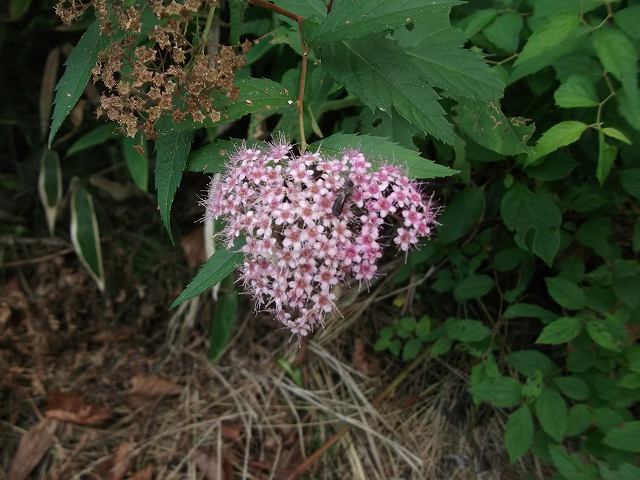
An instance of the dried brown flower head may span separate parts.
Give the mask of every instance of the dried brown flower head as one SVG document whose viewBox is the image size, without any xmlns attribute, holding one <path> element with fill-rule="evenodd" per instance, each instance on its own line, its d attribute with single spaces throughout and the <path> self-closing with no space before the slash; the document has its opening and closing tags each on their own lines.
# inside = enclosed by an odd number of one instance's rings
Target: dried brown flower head
<svg viewBox="0 0 640 480">
<path fill-rule="evenodd" d="M 195 29 L 196 23 L 207 17 L 208 10 L 217 5 L 217 0 L 151 0 L 139 2 L 134 6 L 124 0 L 109 1 L 103 0 L 60 0 L 55 11 L 65 23 L 78 19 L 91 4 L 100 23 L 102 34 L 111 38 L 111 43 L 100 53 L 92 74 L 95 83 L 101 82 L 104 88 L 96 114 L 119 124 L 129 137 L 142 128 L 149 139 L 155 137 L 156 123 L 161 117 L 171 114 L 176 122 L 191 118 L 198 123 L 208 119 L 218 122 L 220 114 L 213 102 L 213 93 L 220 91 L 232 98 L 238 97 L 238 90 L 234 83 L 236 71 L 245 64 L 244 56 L 250 45 L 245 43 L 238 52 L 233 47 L 220 45 L 205 48 L 202 33 L 202 25 Z M 147 37 L 140 37 L 142 11 L 148 7 L 158 20 Z M 122 40 L 114 40 L 113 32 L 123 32 Z"/>
</svg>

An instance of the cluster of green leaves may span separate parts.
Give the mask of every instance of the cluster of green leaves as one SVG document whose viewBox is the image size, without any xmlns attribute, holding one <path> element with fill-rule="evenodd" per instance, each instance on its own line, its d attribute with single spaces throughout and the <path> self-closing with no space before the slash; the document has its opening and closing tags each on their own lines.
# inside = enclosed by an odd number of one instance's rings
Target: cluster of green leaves
<svg viewBox="0 0 640 480">
<path fill-rule="evenodd" d="M 229 2 L 230 42 L 259 38 L 247 56 L 247 67 L 238 74 L 239 97 L 233 101 L 221 95 L 213 99 L 224 114 L 219 122 L 201 124 L 165 122 L 155 143 L 154 180 L 162 221 L 171 232 L 171 206 L 184 172 L 221 173 L 228 152 L 238 142 L 219 138 L 219 127 L 248 116 L 248 138 L 268 127 L 301 141 L 296 106 L 303 40 L 309 50 L 302 123 L 312 147 L 330 152 L 357 145 L 375 160 L 383 157 L 404 165 L 412 178 L 439 179 L 458 172 L 441 191 L 445 204 L 436 239 L 409 255 L 406 266 L 395 278 L 396 283 L 437 266 L 434 276 L 417 293 L 421 302 L 434 297 L 444 322 L 405 318 L 381 332 L 376 348 L 410 361 L 427 345 L 435 355 L 460 346 L 481 360 L 471 373 L 470 391 L 475 400 L 508 410 L 506 449 L 514 462 L 531 450 L 541 461 L 555 467 L 559 478 L 622 480 L 640 477 L 634 462 L 640 443 L 640 423 L 634 420 L 631 406 L 640 399 L 640 349 L 634 344 L 640 319 L 640 224 L 638 218 L 640 190 L 640 94 L 638 88 L 639 0 L 484 0 L 465 3 L 455 0 L 335 0 L 329 13 L 324 0 L 273 0 L 276 5 L 303 17 L 302 38 L 293 20 L 234 0 Z M 109 42 L 90 26 L 70 58 L 59 85 L 51 139 L 88 82 L 92 54 Z M 239 254 L 219 248 L 178 298 L 174 307 L 224 280 L 242 258 Z M 125 157 L 137 185 L 146 185 L 146 163 Z M 52 208 L 58 195 L 55 180 L 43 181 L 47 208 Z M 43 160 L 43 171 L 56 171 L 52 162 Z"/>
</svg>

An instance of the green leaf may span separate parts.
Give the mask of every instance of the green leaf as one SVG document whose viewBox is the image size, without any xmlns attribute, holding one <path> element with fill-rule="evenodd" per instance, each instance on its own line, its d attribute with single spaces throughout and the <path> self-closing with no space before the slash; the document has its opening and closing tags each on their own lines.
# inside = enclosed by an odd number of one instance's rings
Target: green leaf
<svg viewBox="0 0 640 480">
<path fill-rule="evenodd" d="M 640 252 L 640 221 L 637 221 L 634 227 L 633 233 L 632 244 L 632 248 L 635 253 Z"/>
<path fill-rule="evenodd" d="M 599 132 L 598 137 L 598 161 L 596 169 L 596 177 L 600 184 L 603 185 L 610 172 L 614 165 L 618 150 L 616 146 L 608 144 L 605 139 L 603 132 Z"/>
<path fill-rule="evenodd" d="M 554 97 L 556 105 L 563 108 L 595 107 L 599 105 L 599 101 L 595 87 L 591 80 L 585 76 L 577 75 L 570 75 L 555 92 Z"/>
<path fill-rule="evenodd" d="M 325 17 L 327 14 L 327 7 L 324 0 L 273 0 L 273 3 L 285 9 L 296 13 L 304 18 L 316 16 L 317 17 Z"/>
<path fill-rule="evenodd" d="M 518 48 L 520 37 L 520 32 L 524 23 L 521 15 L 512 11 L 507 11 L 499 16 L 489 25 L 483 31 L 483 35 L 494 45 L 500 49 L 510 53 L 515 52 Z"/>
<path fill-rule="evenodd" d="M 118 127 L 110 123 L 108 124 L 97 127 L 81 137 L 70 146 L 67 152 L 67 156 L 71 156 L 77 153 L 102 144 L 113 138 L 116 138 L 120 134 Z"/>
<path fill-rule="evenodd" d="M 147 143 L 142 132 L 138 132 L 134 138 L 127 137 L 123 138 L 122 143 L 123 152 L 130 175 L 136 185 L 142 190 L 146 192 L 148 188 L 148 184 L 149 168 Z M 142 148 L 142 152 L 138 151 Z"/>
<path fill-rule="evenodd" d="M 569 410 L 566 431 L 564 435 L 570 437 L 580 435 L 591 425 L 592 417 L 590 410 L 585 404 L 577 404 L 572 406 Z"/>
<path fill-rule="evenodd" d="M 536 126 L 525 119 L 516 117 L 507 118 L 502 111 L 499 102 L 484 102 L 461 97 L 458 102 L 457 113 L 454 119 L 463 132 L 475 142 L 487 149 L 505 156 L 517 155 L 523 153 L 530 153 L 532 149 L 525 144 L 533 134 Z"/>
<path fill-rule="evenodd" d="M 554 278 L 548 277 L 545 280 L 549 294 L 559 305 L 568 309 L 577 310 L 581 309 L 585 306 L 586 298 L 584 292 L 577 284 L 568 280 L 561 278 Z"/>
<path fill-rule="evenodd" d="M 368 37 L 363 39 L 333 43 L 319 48 L 319 54 L 325 71 L 348 90 L 351 95 L 357 96 L 371 109 L 379 108 L 387 112 L 396 111 L 403 117 L 426 133 L 432 135 L 450 145 L 454 139 L 453 129 L 446 119 L 444 110 L 438 101 L 440 96 L 424 81 L 422 74 L 405 53 L 393 40 L 377 37 Z"/>
<path fill-rule="evenodd" d="M 332 42 L 337 42 L 354 39 L 375 33 L 388 31 L 400 26 L 411 23 L 420 17 L 440 11 L 447 11 L 453 6 L 463 2 L 456 0 L 433 0 L 429 2 L 422 0 L 397 0 L 393 2 L 386 0 L 343 0 L 334 3 L 331 13 L 319 24 L 304 24 L 310 45 Z"/>
<path fill-rule="evenodd" d="M 610 470 L 610 466 L 604 463 L 599 464 L 601 476 L 603 480 L 637 480 L 640 476 L 640 468 L 632 465 L 628 463 L 622 463 L 617 470 Z"/>
<path fill-rule="evenodd" d="M 454 289 L 454 297 L 460 302 L 464 302 L 475 298 L 479 298 L 485 295 L 491 291 L 495 284 L 494 280 L 490 277 L 488 275 L 471 273 L 471 274 L 464 278 Z"/>
<path fill-rule="evenodd" d="M 105 284 L 99 229 L 92 198 L 88 191 L 84 188 L 74 186 L 71 198 L 71 224 L 70 233 L 73 245 L 77 255 L 96 283 L 100 291 L 104 292 Z"/>
<path fill-rule="evenodd" d="M 518 183 L 508 190 L 502 199 L 501 206 L 502 218 L 509 229 L 516 232 L 515 239 L 516 244 L 524 250 L 531 251 L 536 255 L 544 260 L 547 265 L 551 265 L 558 251 L 560 244 L 559 228 L 562 220 L 561 212 L 556 204 L 548 194 L 532 192 L 523 185 Z"/>
<path fill-rule="evenodd" d="M 558 392 L 550 388 L 544 388 L 541 394 L 536 401 L 535 406 L 536 415 L 544 431 L 550 436 L 558 442 L 562 441 L 567 423 L 567 408 L 565 402 Z"/>
<path fill-rule="evenodd" d="M 488 327 L 487 327 L 479 321 L 466 319 L 448 319 L 444 325 L 444 329 L 447 335 L 450 339 L 459 341 L 465 343 L 470 343 L 482 341 L 490 336 L 491 332 Z"/>
<path fill-rule="evenodd" d="M 633 5 L 615 12 L 614 21 L 617 27 L 621 29 L 625 33 L 632 38 L 636 40 L 640 40 L 640 31 L 637 26 L 640 25 L 640 5 Z"/>
<path fill-rule="evenodd" d="M 245 0 L 229 0 L 229 18 L 230 26 L 229 41 L 230 45 L 238 45 L 240 42 L 240 36 L 246 4 Z"/>
<path fill-rule="evenodd" d="M 568 480 L 595 480 L 597 477 L 589 475 L 586 471 L 586 467 L 582 463 L 577 457 L 576 455 L 569 455 L 563 447 L 558 445 L 549 445 L 549 451 L 554 465 L 562 476 Z"/>
<path fill-rule="evenodd" d="M 295 109 L 295 93 L 293 94 L 279 83 L 268 79 L 246 78 L 244 79 L 236 79 L 235 84 L 239 90 L 238 98 L 231 99 L 225 94 L 221 92 L 212 95 L 211 100 L 215 107 L 221 114 L 220 121 L 214 122 L 208 118 L 201 122 L 187 120 L 179 123 L 167 122 L 158 126 L 158 138 L 178 132 L 213 127 L 239 119 L 248 114 L 259 112 L 266 112 L 270 114 Z"/>
<path fill-rule="evenodd" d="M 554 383 L 560 392 L 566 396 L 574 400 L 586 400 L 589 396 L 590 393 L 588 385 L 584 380 L 574 376 L 564 376 L 554 378 Z"/>
<path fill-rule="evenodd" d="M 566 343 L 572 340 L 581 332 L 582 324 L 580 320 L 576 318 L 562 317 L 552 322 L 545 327 L 536 341 L 536 343 L 545 344 L 557 344 Z"/>
<path fill-rule="evenodd" d="M 358 148 L 372 163 L 374 168 L 378 167 L 380 163 L 388 163 L 395 164 L 405 169 L 410 178 L 420 178 L 425 179 L 450 176 L 458 172 L 422 157 L 416 152 L 400 146 L 386 138 L 363 135 L 337 133 L 331 136 L 310 145 L 309 148 L 317 149 L 326 154 L 336 155 L 349 148 Z"/>
<path fill-rule="evenodd" d="M 534 163 L 539 159 L 561 148 L 571 144 L 579 140 L 582 134 L 588 127 L 585 123 L 572 120 L 558 123 L 546 131 L 537 142 L 532 155 L 527 160 L 526 165 L 530 165 Z"/>
<path fill-rule="evenodd" d="M 599 59 L 606 71 L 610 73 L 620 81 L 627 98 L 634 105 L 638 105 L 639 100 L 638 91 L 637 70 L 638 52 L 629 38 L 617 29 L 604 27 L 597 30 L 592 34 L 593 45 Z"/>
<path fill-rule="evenodd" d="M 523 350 L 519 351 L 513 352 L 507 356 L 507 362 L 520 373 L 528 377 L 531 377 L 535 375 L 536 371 L 540 371 L 543 376 L 547 376 L 553 372 L 556 368 L 556 366 L 548 356 L 536 350 Z"/>
<path fill-rule="evenodd" d="M 422 349 L 423 345 L 422 341 L 418 339 L 411 339 L 404 345 L 402 357 L 403 361 L 408 361 L 412 360 L 419 354 Z"/>
<path fill-rule="evenodd" d="M 640 421 L 634 421 L 625 423 L 620 426 L 609 431 L 604 439 L 604 443 L 611 447 L 621 450 L 637 453 L 640 453 Z"/>
<path fill-rule="evenodd" d="M 442 242 L 446 244 L 452 243 L 468 234 L 480 221 L 485 211 L 485 196 L 483 188 L 468 188 L 458 193 L 451 203 L 447 205 L 443 213 L 438 219 L 440 225 L 438 228 L 438 239 Z"/>
<path fill-rule="evenodd" d="M 236 267 L 243 259 L 243 254 L 222 248 L 218 248 L 202 267 L 193 279 L 181 293 L 172 304 L 170 308 L 175 308 L 187 300 L 196 296 L 219 283 L 232 273 Z"/>
<path fill-rule="evenodd" d="M 623 170 L 619 170 L 618 173 L 623 189 L 629 194 L 640 200 L 640 168 L 630 168 Z"/>
<path fill-rule="evenodd" d="M 560 14 L 553 16 L 539 25 L 528 39 L 514 64 L 514 68 L 510 76 L 509 82 L 512 83 L 545 67 L 550 65 L 557 59 L 571 52 L 580 42 L 583 36 L 587 33 L 587 29 L 580 24 L 580 16 L 576 14 Z"/>
<path fill-rule="evenodd" d="M 548 323 L 557 317 L 557 315 L 551 311 L 535 304 L 523 303 L 511 304 L 504 313 L 503 316 L 508 319 L 519 318 L 536 318 L 540 320 L 544 323 Z"/>
<path fill-rule="evenodd" d="M 431 332 L 431 321 L 429 317 L 425 315 L 423 315 L 416 324 L 415 331 L 417 338 L 422 341 L 426 341 L 429 336 Z"/>
<path fill-rule="evenodd" d="M 63 196 L 62 175 L 58 153 L 47 148 L 42 151 L 40 162 L 40 170 L 38 184 L 38 190 L 40 199 L 44 209 L 47 223 L 50 234 L 53 235 L 58 209 Z"/>
<path fill-rule="evenodd" d="M 498 408 L 508 408 L 518 404 L 521 398 L 521 392 L 522 388 L 519 382 L 510 377 L 499 376 L 501 377 L 483 379 L 480 383 L 471 386 L 470 391 L 476 402 L 480 402 L 485 401 Z"/>
<path fill-rule="evenodd" d="M 228 140 L 217 140 L 198 149 L 189 153 L 186 168 L 187 171 L 206 173 L 220 173 L 224 172 L 230 156 L 234 154 L 240 146 L 245 145 L 249 148 L 257 148 L 264 149 L 268 147 L 267 142 L 255 141 L 248 141 L 240 139 L 230 139 Z"/>
<path fill-rule="evenodd" d="M 522 406 L 511 414 L 507 421 L 505 431 L 505 442 L 511 463 L 515 463 L 520 458 L 529 450 L 533 440 L 533 429 L 534 431 L 533 419 L 528 406 Z"/>
<path fill-rule="evenodd" d="M 173 242 L 170 223 L 170 212 L 174 197 L 181 180 L 183 172 L 185 168 L 193 137 L 193 131 L 179 131 L 167 135 L 159 136 L 156 141 L 156 152 L 155 183 L 157 191 L 159 209 L 163 223 Z"/>
<path fill-rule="evenodd" d="M 94 21 L 87 29 L 76 46 L 71 52 L 65 64 L 65 72 L 57 84 L 54 102 L 54 108 L 51 127 L 48 139 L 48 145 L 51 146 L 53 140 L 60 127 L 82 94 L 89 80 L 93 68 L 97 60 L 98 54 L 103 45 L 103 39 L 100 34 L 98 21 Z"/>
<path fill-rule="evenodd" d="M 232 330 L 235 324 L 238 308 L 238 303 L 236 291 L 232 291 L 221 296 L 216 307 L 211 323 L 210 337 L 209 358 L 213 362 L 222 354 L 231 338 Z"/>
<path fill-rule="evenodd" d="M 498 14 L 497 10 L 492 8 L 487 8 L 474 11 L 463 20 L 464 26 L 464 33 L 467 38 L 471 38 L 482 31 Z"/>
<path fill-rule="evenodd" d="M 619 130 L 615 128 L 610 127 L 606 127 L 601 129 L 602 133 L 603 133 L 607 136 L 618 140 L 629 145 L 632 145 L 632 142 L 629 137 Z"/>
<path fill-rule="evenodd" d="M 478 54 L 469 50 L 441 40 L 438 36 L 429 36 L 414 47 L 407 49 L 407 54 L 412 58 L 413 62 L 431 85 L 449 92 L 455 97 L 466 97 L 479 100 L 490 101 L 500 98 L 503 94 L 504 84 L 495 70 L 490 68 Z"/>
<path fill-rule="evenodd" d="M 605 323 L 597 320 L 587 321 L 586 328 L 587 332 L 594 342 L 606 349 L 618 352 L 620 350 L 616 343 L 614 336 Z"/>
</svg>

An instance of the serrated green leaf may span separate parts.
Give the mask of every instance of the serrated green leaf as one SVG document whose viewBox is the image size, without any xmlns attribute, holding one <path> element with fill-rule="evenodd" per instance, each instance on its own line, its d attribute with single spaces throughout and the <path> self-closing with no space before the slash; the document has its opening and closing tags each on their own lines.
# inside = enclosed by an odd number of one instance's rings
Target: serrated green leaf
<svg viewBox="0 0 640 480">
<path fill-rule="evenodd" d="M 536 415 L 544 431 L 555 440 L 559 442 L 563 439 L 567 423 L 567 409 L 565 401 L 556 390 L 549 388 L 544 388 L 541 394 L 537 399 L 535 405 Z"/>
<path fill-rule="evenodd" d="M 531 377 L 535 375 L 536 371 L 540 371 L 543 376 L 547 376 L 553 372 L 556 368 L 556 366 L 548 356 L 536 350 L 523 350 L 519 351 L 513 352 L 507 356 L 507 362 L 520 373 L 528 377 Z"/>
<path fill-rule="evenodd" d="M 445 117 L 445 111 L 439 103 L 439 96 L 424 80 L 422 74 L 402 49 L 392 40 L 374 36 L 361 39 L 333 43 L 319 48 L 318 52 L 325 70 L 339 83 L 345 86 L 351 95 L 357 96 L 372 110 L 378 108 L 387 112 L 396 111 L 409 122 L 417 126 L 424 132 L 450 144 L 454 141 L 453 129 Z"/>
<path fill-rule="evenodd" d="M 464 97 L 486 101 L 495 100 L 503 96 L 504 84 L 495 70 L 491 69 L 478 54 L 469 50 L 441 40 L 437 37 L 429 36 L 412 48 L 407 49 L 407 53 L 415 64 L 431 85 L 449 92 L 455 97 Z"/>
<path fill-rule="evenodd" d="M 309 44 L 314 45 L 324 43 L 351 40 L 375 33 L 388 31 L 400 26 L 408 24 L 426 15 L 443 10 L 447 11 L 452 7 L 463 2 L 456 0 L 433 0 L 429 2 L 422 0 L 397 0 L 393 2 L 386 0 L 342 0 L 333 4 L 333 9 L 322 23 L 318 24 L 305 23 L 304 28 Z"/>
<path fill-rule="evenodd" d="M 557 278 L 546 278 L 545 280 L 549 294 L 558 304 L 567 309 L 578 310 L 583 308 L 586 302 L 586 298 L 583 290 L 575 283 L 565 279 L 556 277 Z"/>
<path fill-rule="evenodd" d="M 638 89 L 637 70 L 638 52 L 633 44 L 626 35 L 614 28 L 602 28 L 595 31 L 592 37 L 593 43 L 596 53 L 604 68 L 621 82 L 626 96 L 633 105 L 638 105 L 639 100 Z"/>
<path fill-rule="evenodd" d="M 548 447 L 554 465 L 560 474 L 567 479 L 595 480 L 596 477 L 592 476 L 588 476 L 585 472 L 585 467 L 579 459 L 574 455 L 568 454 L 563 446 L 557 445 L 551 445 Z"/>
<path fill-rule="evenodd" d="M 248 141 L 241 139 L 220 140 L 220 139 L 189 153 L 186 168 L 187 171 L 206 173 L 220 173 L 224 171 L 229 160 L 229 156 L 234 154 L 243 144 L 250 148 L 258 148 L 263 149 L 267 147 L 267 143 L 259 141 Z"/>
<path fill-rule="evenodd" d="M 545 327 L 536 341 L 536 343 L 543 344 L 557 344 L 566 343 L 574 339 L 580 332 L 582 328 L 582 323 L 579 319 L 570 317 L 562 317 L 552 322 Z"/>
<path fill-rule="evenodd" d="M 592 420 L 592 416 L 588 407 L 584 404 L 576 404 L 569 409 L 567 423 L 567 428 L 564 436 L 570 437 L 580 435 L 590 426 Z"/>
<path fill-rule="evenodd" d="M 461 97 L 458 102 L 457 113 L 454 119 L 463 132 L 480 145 L 501 155 L 510 156 L 525 153 L 530 153 L 532 149 L 526 145 L 535 130 L 535 125 L 522 118 L 507 118 L 502 111 L 499 102 L 484 102 Z"/>
<path fill-rule="evenodd" d="M 47 148 L 42 151 L 40 162 L 40 170 L 38 184 L 38 190 L 40 199 L 44 209 L 47 223 L 50 234 L 53 234 L 58 210 L 63 195 L 62 186 L 62 175 L 58 153 Z"/>
<path fill-rule="evenodd" d="M 532 155 L 527 160 L 526 165 L 534 164 L 537 160 L 560 148 L 567 146 L 579 140 L 582 134 L 588 127 L 588 125 L 578 121 L 571 120 L 561 122 L 553 126 L 546 131 L 537 142 Z"/>
<path fill-rule="evenodd" d="M 612 466 L 601 462 L 599 466 L 600 470 L 600 475 L 602 476 L 602 480 L 637 480 L 640 476 L 640 467 L 635 466 L 628 463 L 623 463 L 615 470 L 611 470 Z"/>
<path fill-rule="evenodd" d="M 513 53 L 518 49 L 520 38 L 520 32 L 524 24 L 523 17 L 516 12 L 508 11 L 499 16 L 483 30 L 483 35 L 495 46 L 507 52 Z"/>
<path fill-rule="evenodd" d="M 56 90 L 51 127 L 48 139 L 48 145 L 51 146 L 53 140 L 60 127 L 82 94 L 89 80 L 100 50 L 103 46 L 103 39 L 100 34 L 98 21 L 94 21 L 87 29 L 76 46 L 71 52 L 65 64 L 65 72 L 56 86 Z"/>
<path fill-rule="evenodd" d="M 549 195 L 540 192 L 534 193 L 521 184 L 516 184 L 506 192 L 501 203 L 502 218 L 509 229 L 516 232 L 515 241 L 520 248 L 530 251 L 544 260 L 547 265 L 551 265 L 560 245 L 560 236 L 558 230 L 562 220 L 562 215 L 557 205 Z M 532 237 L 528 234 L 533 231 Z"/>
<path fill-rule="evenodd" d="M 555 92 L 554 97 L 556 105 L 563 108 L 595 107 L 599 105 L 597 94 L 595 87 L 591 80 L 585 76 L 577 75 L 570 75 Z"/>
<path fill-rule="evenodd" d="M 594 342 L 606 349 L 618 352 L 620 350 L 612 333 L 605 322 L 594 320 L 586 322 L 586 328 L 587 332 Z"/>
<path fill-rule="evenodd" d="M 167 135 L 159 136 L 156 141 L 156 150 L 155 183 L 157 191 L 159 209 L 163 223 L 171 239 L 173 240 L 170 223 L 170 212 L 174 197 L 181 180 L 183 172 L 185 168 L 193 137 L 193 131 L 179 131 Z"/>
<path fill-rule="evenodd" d="M 123 138 L 122 143 L 123 152 L 130 175 L 136 185 L 142 190 L 146 192 L 148 187 L 148 180 L 149 172 L 147 143 L 142 132 L 138 132 L 134 138 L 127 137 Z M 142 152 L 138 151 L 142 148 Z"/>
<path fill-rule="evenodd" d="M 544 323 L 548 323 L 557 317 L 557 315 L 549 310 L 535 304 L 520 303 L 510 305 L 504 313 L 503 316 L 508 319 L 517 318 L 535 318 L 539 319 Z"/>
<path fill-rule="evenodd" d="M 104 292 L 105 284 L 99 229 L 92 198 L 88 191 L 82 187 L 74 187 L 71 199 L 71 219 L 70 234 L 75 252 L 96 283 L 100 291 Z"/>
<path fill-rule="evenodd" d="M 636 453 L 640 453 L 640 421 L 633 421 L 622 424 L 618 427 L 611 429 L 604 438 L 604 443 L 612 447 L 623 451 L 627 451 Z"/>
<path fill-rule="evenodd" d="M 480 298 L 490 292 L 493 288 L 495 284 L 494 280 L 490 277 L 488 275 L 471 273 L 462 280 L 454 289 L 454 297 L 460 302 L 464 302 L 476 298 Z"/>
<path fill-rule="evenodd" d="M 484 189 L 480 188 L 469 188 L 460 192 L 446 208 L 438 220 L 440 224 L 438 231 L 438 239 L 445 244 L 451 243 L 463 237 L 472 230 L 483 217 L 485 209 L 485 198 Z"/>
<path fill-rule="evenodd" d="M 495 19 L 498 14 L 498 10 L 491 8 L 488 8 L 475 11 L 464 19 L 462 27 L 467 38 L 473 37 L 481 31 Z"/>
<path fill-rule="evenodd" d="M 231 334 L 236 321 L 238 305 L 237 293 L 234 291 L 222 295 L 217 304 L 211 322 L 210 336 L 209 359 L 214 362 L 222 354 L 231 338 Z"/>
<path fill-rule="evenodd" d="M 229 0 L 229 20 L 230 26 L 229 41 L 230 45 L 238 45 L 240 42 L 240 36 L 246 4 L 245 0 Z"/>
<path fill-rule="evenodd" d="M 423 315 L 416 324 L 415 332 L 418 339 L 422 341 L 426 341 L 429 336 L 431 332 L 431 321 L 429 317 L 425 315 Z"/>
<path fill-rule="evenodd" d="M 511 414 L 507 421 L 505 429 L 505 443 L 509 456 L 510 462 L 514 463 L 528 451 L 533 441 L 533 429 L 534 431 L 533 419 L 529 407 L 523 406 Z"/>
<path fill-rule="evenodd" d="M 215 252 L 207 261 L 192 280 L 176 299 L 172 304 L 170 308 L 175 308 L 187 300 L 196 296 L 219 283 L 232 273 L 238 264 L 242 262 L 243 254 L 239 252 L 232 251 L 218 247 Z"/>
<path fill-rule="evenodd" d="M 563 376 L 554 378 L 554 383 L 560 392 L 566 396 L 574 400 L 585 400 L 589 397 L 590 391 L 587 383 L 578 377 L 574 376 Z"/>
<path fill-rule="evenodd" d="M 476 402 L 486 401 L 496 407 L 501 408 L 507 408 L 516 405 L 520 400 L 522 387 L 519 382 L 512 378 L 500 376 L 496 378 L 488 378 L 483 380 L 479 383 L 471 386 L 470 391 Z"/>
<path fill-rule="evenodd" d="M 491 335 L 491 330 L 479 321 L 478 320 L 460 319 L 448 319 L 444 325 L 444 329 L 447 335 L 450 339 L 466 343 L 480 342 Z"/>
<path fill-rule="evenodd" d="M 282 112 L 288 109 L 295 109 L 295 91 L 293 94 L 279 83 L 268 79 L 247 78 L 243 79 L 236 79 L 235 84 L 239 90 L 237 98 L 231 99 L 225 94 L 221 92 L 213 94 L 211 100 L 216 109 L 220 111 L 221 117 L 219 121 L 215 122 L 208 118 L 201 122 L 187 120 L 179 123 L 173 122 L 168 122 L 158 125 L 158 138 L 178 132 L 213 127 L 239 119 L 248 114 L 259 112 L 264 112 L 269 114 Z"/>
<path fill-rule="evenodd" d="M 580 42 L 587 32 L 586 28 L 580 24 L 581 20 L 579 14 L 569 14 L 556 14 L 546 21 L 541 23 L 533 32 L 527 41 L 514 64 L 509 80 L 512 83 L 545 67 L 550 65 L 557 59 L 571 52 Z"/>
<path fill-rule="evenodd" d="M 81 137 L 72 144 L 67 151 L 67 157 L 88 149 L 102 144 L 113 138 L 118 137 L 120 133 L 118 127 L 110 123 L 105 125 L 102 125 L 92 130 Z"/>
<path fill-rule="evenodd" d="M 309 149 L 317 149 L 328 154 L 336 155 L 349 148 L 357 148 L 363 153 L 376 169 L 383 162 L 397 165 L 405 169 L 409 177 L 426 179 L 450 176 L 458 172 L 422 157 L 416 152 L 397 145 L 386 138 L 363 135 L 337 133 L 329 137 L 309 145 Z"/>
</svg>

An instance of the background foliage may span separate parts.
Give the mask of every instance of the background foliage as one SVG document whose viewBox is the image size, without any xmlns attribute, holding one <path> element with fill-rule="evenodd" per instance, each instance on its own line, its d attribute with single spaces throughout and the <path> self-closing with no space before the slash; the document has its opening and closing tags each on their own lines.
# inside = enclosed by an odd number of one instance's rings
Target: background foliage
<svg viewBox="0 0 640 480">
<path fill-rule="evenodd" d="M 402 163 L 414 178 L 431 179 L 428 185 L 444 208 L 436 237 L 411 254 L 391 281 L 398 289 L 421 278 L 410 314 L 379 331 L 374 349 L 403 363 L 424 354 L 445 358 L 455 350 L 475 358 L 468 391 L 476 404 L 487 403 L 505 412 L 505 448 L 512 463 L 529 454 L 555 470 L 555 478 L 621 480 L 640 478 L 637 456 L 640 451 L 640 348 L 637 344 L 640 319 L 640 150 L 640 95 L 638 85 L 640 2 L 633 0 L 526 0 L 438 1 L 334 0 L 330 14 L 323 0 L 275 0 L 275 4 L 304 18 L 300 31 L 295 20 L 238 0 L 229 0 L 217 12 L 221 38 L 235 46 L 248 39 L 254 43 L 237 75 L 238 97 L 213 96 L 222 116 L 218 122 L 163 122 L 158 129 L 153 156 L 143 137 L 124 138 L 119 130 L 97 124 L 71 143 L 51 143 L 70 129 L 67 117 L 83 93 L 100 49 L 112 40 L 91 23 L 71 52 L 56 90 L 51 128 L 46 128 L 49 150 L 42 139 L 39 192 L 50 230 L 63 205 L 64 189 L 71 184 L 71 235 L 77 252 L 101 289 L 106 286 L 91 184 L 71 181 L 73 157 L 103 144 L 118 145 L 134 184 L 143 190 L 155 191 L 163 224 L 171 236 L 171 209 L 184 172 L 214 173 L 222 171 L 226 154 L 242 137 L 257 142 L 278 131 L 294 141 L 302 141 L 296 102 L 304 44 L 309 48 L 302 121 L 310 147 L 336 152 L 347 146 L 359 146 L 366 154 Z M 177 305 L 225 279 L 239 260 L 239 255 L 219 248 L 173 305 Z M 231 288 L 220 299 L 219 339 L 228 337 L 239 302 Z M 86 181 L 92 172 L 90 165 L 73 174 Z M 212 343 L 215 358 L 225 346 Z"/>
</svg>

